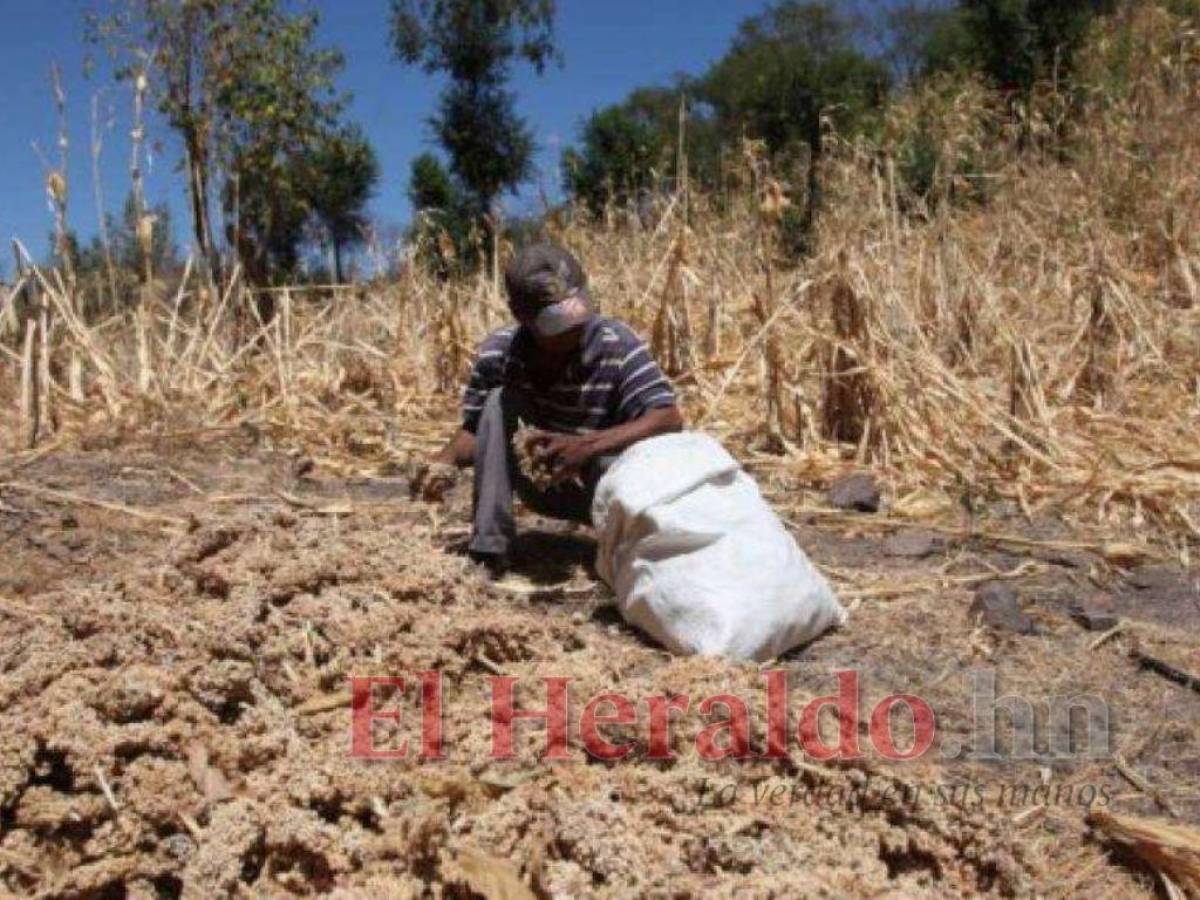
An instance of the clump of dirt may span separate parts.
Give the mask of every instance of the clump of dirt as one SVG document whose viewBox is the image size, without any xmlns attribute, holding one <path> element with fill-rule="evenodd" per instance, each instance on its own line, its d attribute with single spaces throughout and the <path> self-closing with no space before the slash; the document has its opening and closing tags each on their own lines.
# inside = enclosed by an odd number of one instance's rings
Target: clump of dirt
<svg viewBox="0 0 1200 900">
<path fill-rule="evenodd" d="M 0 881 L 9 893 L 49 897 L 273 894 L 518 896 L 923 895 L 1073 893 L 1098 882 L 1125 892 L 1152 889 L 1146 874 L 1111 867 L 1084 834 L 1085 805 L 1004 797 L 1007 785 L 1104 788 L 1118 806 L 1154 803 L 1099 761 L 972 763 L 942 752 L 947 741 L 970 742 L 971 672 L 989 668 L 1004 690 L 1024 697 L 1087 688 L 1112 702 L 1127 758 L 1155 783 L 1194 784 L 1200 775 L 1179 761 L 1155 762 L 1156 741 L 1178 748 L 1196 740 L 1197 705 L 1150 675 L 1132 676 L 1115 639 L 1101 647 L 1054 604 L 1032 603 L 1038 635 L 985 634 L 970 624 L 962 572 L 1010 567 L 942 546 L 932 558 L 891 558 L 857 538 L 805 535 L 818 561 L 837 574 L 849 567 L 878 576 L 944 579 L 945 590 L 859 603 L 852 626 L 777 664 L 786 674 L 792 712 L 837 690 L 834 670 L 856 668 L 861 680 L 860 740 L 869 743 L 871 709 L 887 694 L 918 693 L 939 712 L 938 746 L 918 762 L 890 764 L 874 755 L 832 765 L 799 754 L 765 758 L 764 674 L 756 666 L 669 656 L 623 625 L 593 581 L 489 583 L 452 547 L 464 531 L 433 508 L 318 483 L 305 498 L 277 496 L 266 474 L 235 492 L 214 473 L 211 493 L 161 493 L 162 507 L 194 528 L 150 528 L 128 537 L 135 550 L 82 571 L 66 570 L 46 590 L 0 601 Z M 591 698 L 617 691 L 645 710 L 646 698 L 690 698 L 691 709 L 671 715 L 670 759 L 655 758 L 644 721 L 599 726 L 605 740 L 630 747 L 627 757 L 605 761 L 587 753 L 579 715 Z M 518 709 L 545 709 L 549 679 L 567 678 L 572 709 L 563 762 L 549 760 L 545 723 L 515 721 L 511 759 L 496 753 L 491 700 L 503 676 L 515 678 Z M 402 677 L 370 695 L 381 716 L 369 728 L 372 745 L 385 752 L 407 744 L 407 758 L 369 761 L 351 756 L 350 678 L 358 676 Z M 719 695 L 745 698 L 751 716 L 748 758 L 701 759 L 699 739 L 728 715 L 720 703 L 701 714 L 700 701 Z M 421 672 L 440 672 L 442 759 L 422 759 Z M 557 551 L 578 553 L 581 538 L 550 532 L 529 543 L 534 569 Z M 85 512 L 76 527 L 90 537 L 130 523 Z M 1024 592 L 1060 596 L 1065 583 L 1042 574 Z M 1141 637 L 1170 656 L 1169 635 Z M 895 740 L 907 747 L 912 727 L 898 721 Z M 1057 666 L 1054 685 L 1040 684 L 1050 659 Z M 52 510 L 28 508 L 43 522 Z"/>
</svg>

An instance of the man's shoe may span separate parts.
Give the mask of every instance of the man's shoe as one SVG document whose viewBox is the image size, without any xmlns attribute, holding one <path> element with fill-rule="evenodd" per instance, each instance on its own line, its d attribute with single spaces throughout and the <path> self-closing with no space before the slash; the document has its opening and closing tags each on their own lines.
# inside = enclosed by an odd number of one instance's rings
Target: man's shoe
<svg viewBox="0 0 1200 900">
<path fill-rule="evenodd" d="M 506 554 L 496 553 L 486 553 L 475 551 L 470 551 L 469 559 L 484 570 L 489 580 L 499 580 L 509 571 L 510 561 Z"/>
</svg>

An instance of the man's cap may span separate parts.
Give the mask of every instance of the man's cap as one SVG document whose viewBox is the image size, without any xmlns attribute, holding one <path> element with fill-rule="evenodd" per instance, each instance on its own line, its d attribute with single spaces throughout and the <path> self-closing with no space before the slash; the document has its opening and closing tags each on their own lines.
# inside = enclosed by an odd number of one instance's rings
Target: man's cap
<svg viewBox="0 0 1200 900">
<path fill-rule="evenodd" d="M 508 264 L 505 271 L 505 281 L 511 307 L 515 315 L 541 336 L 554 336 L 586 323 L 591 314 L 586 275 L 578 260 L 567 250 L 551 242 L 540 242 L 521 249 Z"/>
</svg>

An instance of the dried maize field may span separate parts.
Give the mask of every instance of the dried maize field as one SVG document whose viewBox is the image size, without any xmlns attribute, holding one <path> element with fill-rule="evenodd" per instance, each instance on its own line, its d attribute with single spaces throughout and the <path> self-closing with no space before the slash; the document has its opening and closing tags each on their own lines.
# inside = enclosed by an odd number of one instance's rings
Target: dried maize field
<svg viewBox="0 0 1200 900">
<path fill-rule="evenodd" d="M 671 739 L 677 760 L 648 759 L 645 733 L 614 725 L 636 748 L 619 762 L 589 758 L 573 724 L 567 761 L 546 761 L 544 727 L 519 725 L 515 760 L 493 759 L 488 678 L 519 677 L 523 706 L 544 706 L 540 677 L 571 677 L 574 702 L 611 690 L 631 698 L 736 695 L 747 700 L 753 749 L 765 747 L 764 670 L 715 660 L 672 658 L 624 626 L 591 570 L 592 535 L 529 517 L 514 574 L 492 585 L 462 555 L 471 490 L 464 482 L 439 506 L 410 500 L 406 477 L 456 426 L 456 394 L 476 341 L 506 316 L 495 276 L 442 283 L 409 266 L 397 277 L 333 295 L 279 289 L 270 321 L 260 319 L 238 279 L 217 287 L 193 276 L 111 316 L 86 306 L 63 274 L 33 268 L 5 301 L 0 476 L 0 891 L 37 897 L 274 896 L 718 896 L 1195 895 L 1200 889 L 1200 693 L 1200 584 L 1195 555 L 1200 535 L 1200 196 L 1195 63 L 1145 54 L 1147 88 L 1076 139 L 1072 160 L 996 148 L 986 202 L 906 209 L 889 158 L 839 144 L 829 154 L 818 254 L 800 263 L 783 259 L 774 235 L 785 197 L 752 146 L 721 197 L 673 196 L 650 221 L 550 219 L 549 230 L 584 260 L 600 307 L 641 329 L 676 382 L 689 426 L 716 434 L 743 463 L 852 610 L 849 626 L 764 668 L 785 671 L 792 712 L 838 689 L 835 671 L 856 670 L 862 694 L 857 731 L 865 742 L 876 703 L 897 693 L 920 696 L 937 712 L 936 744 L 918 760 L 700 759 L 695 740 L 723 711 L 678 716 Z M 368 761 L 351 756 L 350 677 L 442 672 L 445 760 Z M 1046 718 L 1043 701 L 1087 694 L 1108 710 L 1107 753 L 1028 759 L 1002 712 L 999 761 L 953 754 L 978 739 L 978 673 L 994 674 L 996 693 L 1034 703 L 1039 748 L 1078 723 Z M 878 512 L 834 509 L 827 489 L 850 473 L 867 473 L 882 490 Z M 388 698 L 405 723 L 375 725 L 377 743 L 416 740 L 412 692 Z M 964 94 L 942 139 L 965 150 L 982 140 Z M 1013 589 L 1009 618 L 977 617 L 979 596 Z"/>
</svg>

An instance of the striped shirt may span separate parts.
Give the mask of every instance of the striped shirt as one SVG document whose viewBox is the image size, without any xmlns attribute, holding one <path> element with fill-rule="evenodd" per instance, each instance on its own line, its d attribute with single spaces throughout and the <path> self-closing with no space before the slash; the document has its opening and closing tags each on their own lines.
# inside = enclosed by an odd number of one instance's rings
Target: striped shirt
<svg viewBox="0 0 1200 900">
<path fill-rule="evenodd" d="M 528 424 L 559 433 L 586 433 L 610 428 L 636 419 L 651 409 L 675 406 L 675 394 L 644 342 L 623 322 L 596 315 L 586 324 L 580 350 L 567 364 L 555 382 L 537 385 L 531 376 L 530 363 L 537 351 L 533 336 L 523 327 L 514 325 L 494 331 L 481 343 L 463 399 L 463 428 L 475 433 L 489 391 L 503 387 L 521 391 L 536 419 Z"/>
</svg>

